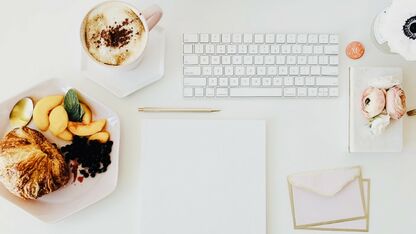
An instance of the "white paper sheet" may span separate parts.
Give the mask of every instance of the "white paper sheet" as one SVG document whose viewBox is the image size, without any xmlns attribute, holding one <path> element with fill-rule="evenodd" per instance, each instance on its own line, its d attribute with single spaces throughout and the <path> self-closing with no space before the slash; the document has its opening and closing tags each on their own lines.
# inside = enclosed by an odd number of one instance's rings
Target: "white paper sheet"
<svg viewBox="0 0 416 234">
<path fill-rule="evenodd" d="M 245 234 L 266 234 L 266 182 L 265 159 L 265 121 L 216 121 L 194 120 L 143 120 L 142 125 L 142 152 L 140 162 L 140 175 L 139 182 L 141 207 L 140 226 L 140 233 L 147 234 L 170 234 L 174 233 L 187 234 L 228 234 L 232 233 Z"/>
</svg>

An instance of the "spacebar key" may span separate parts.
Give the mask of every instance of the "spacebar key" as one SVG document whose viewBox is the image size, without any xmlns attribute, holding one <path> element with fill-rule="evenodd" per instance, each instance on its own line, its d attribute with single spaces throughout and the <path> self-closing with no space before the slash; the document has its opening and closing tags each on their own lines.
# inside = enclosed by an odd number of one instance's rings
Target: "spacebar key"
<svg viewBox="0 0 416 234">
<path fill-rule="evenodd" d="M 282 88 L 230 88 L 230 96 L 237 97 L 273 97 L 282 96 Z"/>
</svg>

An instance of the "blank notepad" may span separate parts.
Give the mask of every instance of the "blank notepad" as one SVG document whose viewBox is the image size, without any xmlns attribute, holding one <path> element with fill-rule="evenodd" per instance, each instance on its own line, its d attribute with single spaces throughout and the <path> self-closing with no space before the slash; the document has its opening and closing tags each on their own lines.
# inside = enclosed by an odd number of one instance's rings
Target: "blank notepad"
<svg viewBox="0 0 416 234">
<path fill-rule="evenodd" d="M 143 120 L 142 125 L 142 152 L 140 160 L 140 233 L 145 234 L 266 234 L 266 182 L 265 159 L 266 134 L 264 121 L 239 121 L 173 120 Z"/>
</svg>

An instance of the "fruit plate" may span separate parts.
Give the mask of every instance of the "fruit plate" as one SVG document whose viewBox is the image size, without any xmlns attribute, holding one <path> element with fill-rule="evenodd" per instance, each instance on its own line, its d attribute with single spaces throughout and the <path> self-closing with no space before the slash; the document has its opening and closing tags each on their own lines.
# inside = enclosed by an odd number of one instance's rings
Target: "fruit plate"
<svg viewBox="0 0 416 234">
<path fill-rule="evenodd" d="M 78 91 L 81 101 L 88 103 L 93 113 L 94 119 L 107 119 L 106 129 L 110 134 L 110 138 L 113 142 L 113 146 L 111 154 L 111 163 L 108 167 L 106 173 L 98 174 L 93 178 L 85 178 L 82 183 L 76 180 L 73 183 L 73 175 L 71 175 L 71 180 L 67 185 L 52 193 L 43 196 L 36 200 L 24 200 L 12 194 L 0 184 L 0 196 L 22 209 L 33 216 L 45 222 L 56 222 L 93 204 L 104 198 L 113 192 L 116 188 L 118 177 L 119 146 L 120 136 L 120 121 L 118 115 L 110 109 L 90 96 L 80 88 L 76 87 L 66 80 L 52 79 L 39 84 L 19 94 L 0 103 L 0 134 L 5 135 L 10 129 L 8 122 L 9 114 L 15 103 L 22 98 L 27 97 L 31 97 L 35 102 L 41 98 L 50 95 L 64 95 L 71 87 Z M 49 141 L 56 144 L 60 147 L 70 143 L 59 139 L 48 132 L 42 132 Z M 32 120 L 28 127 L 38 130 L 34 125 Z"/>
</svg>

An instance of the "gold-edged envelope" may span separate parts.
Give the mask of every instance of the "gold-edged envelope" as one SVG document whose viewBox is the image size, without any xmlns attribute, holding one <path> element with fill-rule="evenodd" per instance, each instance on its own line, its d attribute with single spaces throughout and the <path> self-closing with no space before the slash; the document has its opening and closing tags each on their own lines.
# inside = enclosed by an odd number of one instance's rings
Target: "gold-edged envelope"
<svg viewBox="0 0 416 234">
<path fill-rule="evenodd" d="M 300 173 L 288 177 L 291 204 L 294 227 L 296 229 L 324 230 L 339 231 L 368 231 L 369 203 L 370 184 L 369 180 L 362 179 L 361 167 L 349 167 L 330 170 Z"/>
</svg>

